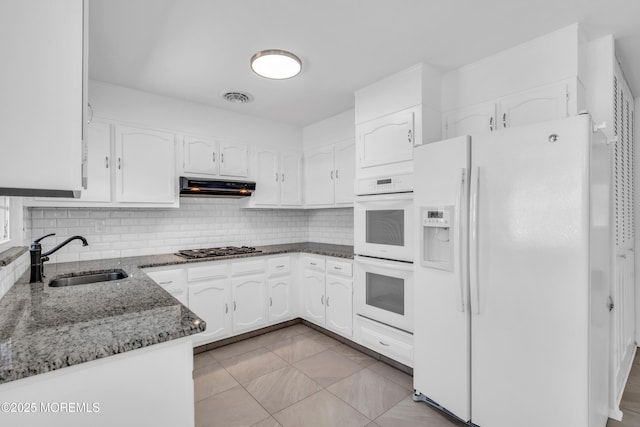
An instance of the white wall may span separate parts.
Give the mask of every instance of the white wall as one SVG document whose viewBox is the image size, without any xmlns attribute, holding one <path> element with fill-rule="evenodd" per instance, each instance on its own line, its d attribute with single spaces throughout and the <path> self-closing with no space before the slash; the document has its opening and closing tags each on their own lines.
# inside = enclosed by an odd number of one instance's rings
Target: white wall
<svg viewBox="0 0 640 427">
<path fill-rule="evenodd" d="M 353 246 L 353 222 L 354 218 L 353 213 L 353 208 L 341 208 L 337 209 L 318 209 L 308 211 L 308 219 L 309 223 L 307 240 L 312 242 L 329 243 L 347 245 Z"/>
<path fill-rule="evenodd" d="M 333 144 L 339 142 L 355 138 L 355 110 L 351 109 L 344 112 L 308 126 L 303 129 L 303 144 L 304 150 L 312 149 L 320 146 Z"/>
<path fill-rule="evenodd" d="M 128 122 L 185 133 L 224 138 L 291 149 L 300 149 L 302 142 L 302 129 L 295 126 L 276 122 L 195 103 L 140 91 L 96 81 L 89 81 L 89 100 L 95 115 L 102 118 Z"/>
</svg>

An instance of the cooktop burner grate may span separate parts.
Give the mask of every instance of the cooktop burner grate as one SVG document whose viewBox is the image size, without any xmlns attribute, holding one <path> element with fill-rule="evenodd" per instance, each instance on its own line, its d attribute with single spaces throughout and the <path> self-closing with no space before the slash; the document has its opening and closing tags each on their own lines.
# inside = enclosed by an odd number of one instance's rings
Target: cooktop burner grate
<svg viewBox="0 0 640 427">
<path fill-rule="evenodd" d="M 241 246 L 243 247 L 228 246 L 228 247 L 209 248 L 188 250 L 181 250 L 176 253 L 176 255 L 189 259 L 206 258 L 225 256 L 252 253 L 262 252 L 254 247 Z"/>
</svg>

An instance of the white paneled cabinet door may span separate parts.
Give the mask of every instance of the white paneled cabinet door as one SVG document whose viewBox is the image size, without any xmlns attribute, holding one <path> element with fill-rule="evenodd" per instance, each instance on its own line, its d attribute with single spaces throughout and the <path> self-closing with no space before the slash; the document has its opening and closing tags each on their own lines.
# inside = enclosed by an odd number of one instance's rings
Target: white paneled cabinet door
<svg viewBox="0 0 640 427">
<path fill-rule="evenodd" d="M 288 206 L 300 206 L 302 203 L 302 157 L 300 153 L 289 152 L 285 152 L 281 154 L 280 183 L 280 204 Z"/>
<path fill-rule="evenodd" d="M 291 317 L 291 307 L 290 303 L 291 285 L 291 278 L 288 277 L 272 279 L 268 280 L 269 304 L 269 322 L 272 323 L 283 320 Z"/>
<path fill-rule="evenodd" d="M 194 342 L 201 342 L 210 341 L 227 336 L 231 333 L 231 313 L 229 305 L 229 284 L 227 279 L 217 279 L 189 285 L 189 309 L 204 320 L 206 323 L 206 331 L 194 337 Z"/>
<path fill-rule="evenodd" d="M 256 164 L 257 169 L 255 178 L 257 183 L 254 195 L 254 201 L 255 205 L 271 205 L 275 206 L 279 204 L 280 194 L 279 152 L 267 149 L 258 149 L 255 154 Z"/>
<path fill-rule="evenodd" d="M 116 126 L 116 142 L 115 146 L 116 156 L 114 164 L 116 171 L 116 201 L 123 202 L 164 203 L 175 202 L 176 190 L 174 134 L 125 126 Z"/>
<path fill-rule="evenodd" d="M 566 84 L 560 84 L 558 85 L 548 86 L 502 98 L 498 104 L 498 112 L 497 116 L 499 128 L 514 127 L 567 117 L 568 111 L 568 93 Z"/>
<path fill-rule="evenodd" d="M 317 323 L 323 325 L 325 324 L 325 278 L 324 273 L 312 271 L 306 269 L 303 270 L 302 287 L 304 310 L 304 316 L 309 320 Z"/>
<path fill-rule="evenodd" d="M 191 174 L 217 175 L 219 171 L 219 165 L 218 142 L 190 136 L 185 136 L 183 142 L 183 171 L 186 175 Z"/>
<path fill-rule="evenodd" d="M 399 162 L 413 160 L 414 132 L 414 111 L 403 111 L 367 122 L 357 127 L 358 139 L 358 164 L 360 168 L 392 164 Z"/>
<path fill-rule="evenodd" d="M 352 287 L 352 280 L 327 275 L 326 280 L 326 326 L 346 336 L 351 336 L 353 328 Z"/>
<path fill-rule="evenodd" d="M 335 191 L 335 195 L 334 200 L 335 204 L 353 204 L 354 198 L 355 163 L 355 141 L 351 140 L 347 142 L 335 145 L 334 154 L 335 179 L 334 183 Z"/>
<path fill-rule="evenodd" d="M 220 142 L 220 175 L 238 177 L 248 177 L 248 150 L 245 144 L 238 143 Z"/>
<path fill-rule="evenodd" d="M 235 333 L 257 328 L 266 324 L 266 306 L 265 281 L 263 275 L 255 276 L 250 276 L 232 279 L 233 331 Z"/>
<path fill-rule="evenodd" d="M 87 189 L 82 191 L 80 200 L 94 202 L 109 202 L 111 199 L 111 185 L 110 178 L 113 165 L 111 157 L 111 126 L 107 123 L 97 121 L 93 120 L 88 126 L 87 151 Z"/>
<path fill-rule="evenodd" d="M 458 136 L 474 134 L 493 131 L 497 130 L 496 115 L 496 103 L 490 102 L 448 112 L 444 114 L 443 121 L 443 133 L 444 139 L 452 138 Z"/>
<path fill-rule="evenodd" d="M 305 199 L 305 204 L 309 206 L 316 205 L 334 204 L 334 180 L 333 147 L 329 146 L 312 151 L 305 158 Z"/>
</svg>

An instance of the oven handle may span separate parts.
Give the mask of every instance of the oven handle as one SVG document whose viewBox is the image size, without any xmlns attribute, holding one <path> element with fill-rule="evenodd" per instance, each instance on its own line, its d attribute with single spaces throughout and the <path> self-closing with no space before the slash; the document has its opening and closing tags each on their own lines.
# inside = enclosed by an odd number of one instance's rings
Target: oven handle
<svg viewBox="0 0 640 427">
<path fill-rule="evenodd" d="M 395 262 L 386 262 L 382 260 L 371 260 L 367 258 L 360 256 L 355 256 L 354 258 L 355 262 L 365 265 L 392 270 L 403 271 L 412 271 L 413 267 L 411 263 L 406 263 L 405 267 L 405 263 Z"/>
<path fill-rule="evenodd" d="M 413 200 L 413 192 L 404 192 L 402 193 L 390 193 L 386 194 L 364 195 L 357 195 L 355 198 L 355 203 L 370 203 L 390 201 L 399 200 Z"/>
</svg>

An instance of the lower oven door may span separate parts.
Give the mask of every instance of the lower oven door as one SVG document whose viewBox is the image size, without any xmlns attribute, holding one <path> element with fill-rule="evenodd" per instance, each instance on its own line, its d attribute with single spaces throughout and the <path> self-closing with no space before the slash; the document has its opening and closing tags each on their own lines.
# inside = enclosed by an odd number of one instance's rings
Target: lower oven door
<svg viewBox="0 0 640 427">
<path fill-rule="evenodd" d="M 354 288 L 355 310 L 357 314 L 408 332 L 413 332 L 413 263 L 392 261 L 360 256 L 354 256 Z"/>
</svg>

